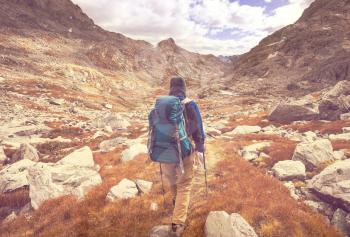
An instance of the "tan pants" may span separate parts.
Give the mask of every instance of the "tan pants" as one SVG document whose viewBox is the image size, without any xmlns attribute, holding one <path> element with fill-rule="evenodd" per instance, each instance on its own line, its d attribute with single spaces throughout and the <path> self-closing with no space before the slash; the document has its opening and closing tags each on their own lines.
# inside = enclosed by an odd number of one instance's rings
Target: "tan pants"
<svg viewBox="0 0 350 237">
<path fill-rule="evenodd" d="M 196 153 L 194 152 L 188 157 L 183 160 L 184 170 L 184 174 L 181 174 L 181 170 L 178 164 L 162 164 L 163 174 L 168 182 L 170 183 L 170 187 L 173 198 L 175 201 L 175 205 L 172 219 L 172 223 L 179 224 L 184 224 L 186 220 L 190 201 L 190 196 L 192 185 L 192 181 L 194 174 L 193 175 L 194 167 L 193 169 L 194 159 Z"/>
</svg>

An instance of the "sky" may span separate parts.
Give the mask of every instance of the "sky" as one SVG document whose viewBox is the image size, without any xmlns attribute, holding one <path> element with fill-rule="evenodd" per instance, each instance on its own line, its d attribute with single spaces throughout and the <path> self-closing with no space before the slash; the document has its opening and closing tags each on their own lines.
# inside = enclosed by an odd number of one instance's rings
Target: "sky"
<svg viewBox="0 0 350 237">
<path fill-rule="evenodd" d="M 238 55 L 246 52 L 258 44 L 260 40 L 277 30 L 298 20 L 304 11 L 314 0 L 98 0 L 71 0 L 79 5 L 86 14 L 93 19 L 96 24 L 107 30 L 123 34 L 134 39 L 145 40 L 155 45 L 160 41 L 172 37 L 179 46 L 191 51 L 203 54 L 226 55 Z"/>
</svg>

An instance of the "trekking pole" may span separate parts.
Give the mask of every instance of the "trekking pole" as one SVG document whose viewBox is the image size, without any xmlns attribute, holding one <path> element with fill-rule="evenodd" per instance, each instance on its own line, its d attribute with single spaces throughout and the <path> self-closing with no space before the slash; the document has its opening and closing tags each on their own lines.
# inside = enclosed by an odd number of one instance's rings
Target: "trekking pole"
<svg viewBox="0 0 350 237">
<path fill-rule="evenodd" d="M 163 202 L 163 207 L 165 207 L 165 192 L 163 178 L 163 174 L 162 170 L 161 163 L 159 163 L 160 167 L 160 171 L 161 179 L 162 188 Z"/>
<path fill-rule="evenodd" d="M 208 196 L 208 189 L 207 174 L 207 170 L 206 161 L 205 152 L 203 152 L 203 162 L 205 174 L 205 179 L 206 193 L 206 199 Z"/>
</svg>

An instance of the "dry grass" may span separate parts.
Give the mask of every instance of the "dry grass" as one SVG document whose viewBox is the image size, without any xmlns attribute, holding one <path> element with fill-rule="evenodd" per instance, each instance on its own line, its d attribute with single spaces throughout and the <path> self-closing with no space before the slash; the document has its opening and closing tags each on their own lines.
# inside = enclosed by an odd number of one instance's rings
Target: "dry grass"
<svg viewBox="0 0 350 237">
<path fill-rule="evenodd" d="M 224 155 L 227 159 L 221 162 L 215 171 L 214 179 L 210 183 L 210 194 L 208 200 L 202 199 L 194 204 L 190 216 L 189 227 L 186 232 L 187 237 L 196 237 L 203 236 L 203 226 L 207 215 L 210 211 L 217 210 L 224 210 L 230 213 L 236 212 L 241 214 L 254 228 L 260 237 L 304 236 L 313 237 L 327 236 L 331 237 L 342 236 L 331 227 L 327 225 L 323 217 L 315 213 L 305 206 L 298 203 L 290 197 L 289 192 L 280 182 L 273 178 L 265 175 L 259 169 L 254 167 L 244 160 L 233 155 L 231 151 L 226 151 Z"/>
<path fill-rule="evenodd" d="M 314 131 L 318 131 L 322 134 L 334 134 L 341 133 L 343 127 L 349 127 L 350 125 L 350 121 L 348 120 L 339 120 L 330 122 L 316 121 L 311 121 L 304 124 L 290 125 L 286 126 L 286 128 L 291 128 L 300 132 Z"/>
<path fill-rule="evenodd" d="M 48 201 L 42 205 L 38 211 L 34 212 L 31 219 L 27 219 L 22 216 L 10 224 L 0 226 L 2 236 L 107 236 L 139 237 L 148 236 L 149 231 L 153 226 L 164 223 L 168 223 L 171 212 L 169 193 L 166 197 L 168 201 L 164 209 L 162 205 L 161 187 L 157 165 L 148 161 L 144 154 L 134 160 L 124 164 L 120 162 L 120 154 L 122 150 L 117 148 L 114 152 L 95 154 L 95 160 L 102 168 L 100 172 L 103 178 L 103 184 L 93 189 L 83 201 L 78 201 L 71 197 L 64 197 Z M 273 178 L 265 175 L 262 171 L 236 156 L 230 150 L 232 143 L 218 143 L 208 146 L 220 150 L 216 155 L 224 158 L 210 174 L 210 191 L 208 199 L 203 198 L 203 193 L 198 190 L 194 192 L 189 219 L 189 225 L 184 236 L 189 237 L 203 236 L 203 227 L 207 214 L 212 210 L 224 210 L 228 212 L 238 212 L 251 223 L 261 237 L 301 236 L 334 237 L 340 236 L 333 228 L 327 225 L 322 216 L 315 213 L 309 208 L 299 204 L 289 196 L 289 192 L 280 182 Z M 154 186 L 150 194 L 144 195 L 133 199 L 108 203 L 104 200 L 110 187 L 125 177 L 131 179 L 139 178 L 154 181 Z M 149 210 L 150 204 L 154 201 L 160 205 L 160 210 L 155 212 Z"/>
<path fill-rule="evenodd" d="M 30 202 L 29 194 L 29 190 L 27 188 L 23 188 L 12 192 L 0 194 L 0 220 L 4 219 L 6 216 L 10 214 L 12 210 L 21 208 L 25 205 Z"/>
</svg>

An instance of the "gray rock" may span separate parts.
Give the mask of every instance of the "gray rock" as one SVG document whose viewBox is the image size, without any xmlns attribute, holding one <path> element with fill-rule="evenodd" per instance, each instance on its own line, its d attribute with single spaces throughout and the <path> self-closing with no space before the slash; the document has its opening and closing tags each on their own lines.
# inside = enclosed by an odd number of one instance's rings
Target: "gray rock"
<svg viewBox="0 0 350 237">
<path fill-rule="evenodd" d="M 0 193 L 6 192 L 13 191 L 19 188 L 29 185 L 27 177 L 29 167 L 30 167 L 36 164 L 32 161 L 27 159 L 24 159 L 5 167 L 4 169 L 0 171 Z"/>
<path fill-rule="evenodd" d="M 175 233 L 172 232 L 171 226 L 167 225 L 159 225 L 161 226 L 157 226 L 153 227 L 150 233 L 150 237 L 177 237 Z"/>
<path fill-rule="evenodd" d="M 113 107 L 113 105 L 111 104 L 106 103 L 108 104 L 104 104 L 104 107 L 108 109 L 112 109 Z"/>
<path fill-rule="evenodd" d="M 319 201 L 306 200 L 303 202 L 317 212 L 319 212 L 329 217 L 330 218 L 332 218 L 333 214 L 334 214 L 334 210 L 333 210 L 332 206 L 327 203 Z"/>
<path fill-rule="evenodd" d="M 34 161 L 39 161 L 38 151 L 31 145 L 27 143 L 23 143 L 25 144 L 21 144 L 20 148 L 16 152 L 13 156 L 12 161 L 18 161 L 24 159 L 28 159 Z"/>
<path fill-rule="evenodd" d="M 286 182 L 285 181 L 284 186 L 289 189 L 290 193 L 290 195 L 293 199 L 298 200 L 300 198 L 297 194 L 297 191 L 293 183 L 294 182 L 288 181 L 290 182 Z"/>
<path fill-rule="evenodd" d="M 66 102 L 65 101 L 64 99 L 58 99 L 52 98 L 54 99 L 50 99 L 49 102 L 50 104 L 55 105 L 62 105 Z"/>
<path fill-rule="evenodd" d="M 345 152 L 342 150 L 338 150 L 340 151 L 334 151 L 334 159 L 337 160 L 342 160 L 346 158 Z"/>
<path fill-rule="evenodd" d="M 205 236 L 208 237 L 257 237 L 257 235 L 252 227 L 245 221 L 243 217 L 236 213 L 230 215 L 223 211 L 211 211 L 208 216 L 205 225 Z"/>
<path fill-rule="evenodd" d="M 325 93 L 324 94 L 321 101 L 319 105 L 319 109 L 321 117 L 321 119 L 331 120 L 335 120 L 340 119 L 341 114 L 349 112 L 350 108 L 350 81 L 339 81 L 335 86 Z"/>
<path fill-rule="evenodd" d="M 273 173 L 274 171 L 275 176 L 282 180 L 300 179 L 304 179 L 306 176 L 306 172 L 305 165 L 300 161 L 286 160 L 284 161 L 280 161 L 275 164 L 272 169 Z"/>
<path fill-rule="evenodd" d="M 341 161 L 337 161 L 333 164 L 327 167 L 319 174 L 315 176 L 309 181 L 307 187 L 319 194 L 320 196 L 325 198 L 326 201 L 331 200 L 338 205 L 343 207 L 350 212 L 350 160 L 343 160 Z"/>
<path fill-rule="evenodd" d="M 135 182 L 138 189 L 140 193 L 146 193 L 150 192 L 151 189 L 153 184 L 152 182 L 138 179 L 137 178 L 136 182 Z"/>
<path fill-rule="evenodd" d="M 333 148 L 331 142 L 327 139 L 321 139 L 311 142 L 303 142 L 298 144 L 295 150 L 293 155 L 292 160 L 297 161 L 301 161 L 305 165 L 307 170 L 311 170 L 326 162 L 332 161 L 334 159 L 333 152 Z"/>
<path fill-rule="evenodd" d="M 285 122 L 301 121 L 301 120 L 305 121 L 314 120 L 318 118 L 319 116 L 319 112 L 317 106 L 310 101 L 305 99 L 300 100 L 287 103 L 282 103 L 275 107 L 271 113 L 269 114 L 268 118 L 270 121 Z"/>
<path fill-rule="evenodd" d="M 79 166 L 68 164 L 62 164 L 62 162 L 56 164 L 42 163 L 38 163 L 28 169 L 28 176 L 27 174 L 30 190 L 31 205 L 34 209 L 38 209 L 39 207 L 44 201 L 66 195 L 73 195 L 80 199 L 84 197 L 87 192 L 93 187 L 102 183 L 101 177 L 97 171 L 88 166 Z"/>
<path fill-rule="evenodd" d="M 127 179 L 124 179 L 121 181 L 116 185 L 111 188 L 107 195 L 106 199 L 109 201 L 113 201 L 116 199 L 127 199 L 136 197 L 136 196 L 139 192 L 137 188 L 136 183 L 132 181 Z"/>
<path fill-rule="evenodd" d="M 341 114 L 340 117 L 341 120 L 350 120 L 350 113 L 343 113 L 345 114 Z"/>
<path fill-rule="evenodd" d="M 5 163 L 7 159 L 6 155 L 2 146 L 0 146 L 0 165 L 1 165 Z"/>
<path fill-rule="evenodd" d="M 93 123 L 93 126 L 99 128 L 106 128 L 104 127 L 109 126 L 114 130 L 123 130 L 127 129 L 128 126 L 130 126 L 130 123 L 119 114 L 109 114 L 103 118 L 95 120 Z"/>
<path fill-rule="evenodd" d="M 338 134 L 334 135 L 334 134 L 329 135 L 329 139 L 332 140 L 345 140 L 349 141 L 350 139 L 350 133 L 344 133 L 342 134 Z"/>
<path fill-rule="evenodd" d="M 92 168 L 96 165 L 95 164 L 93 157 L 93 154 L 91 150 L 88 146 L 86 146 L 76 150 L 62 159 L 57 163 L 61 164 L 66 165 L 83 166 Z"/>
<path fill-rule="evenodd" d="M 263 129 L 259 126 L 248 126 L 244 125 L 242 126 L 238 126 L 233 130 L 229 133 L 227 134 L 240 135 L 249 134 L 253 133 L 257 133 L 261 131 Z"/>
<path fill-rule="evenodd" d="M 260 152 L 266 147 L 270 146 L 272 144 L 269 142 L 262 142 L 253 144 L 243 147 L 243 148 L 240 152 L 240 154 L 245 160 L 250 161 L 254 160 L 259 157 Z"/>
<path fill-rule="evenodd" d="M 107 140 L 106 140 L 100 143 L 99 147 L 102 152 L 108 152 L 113 150 L 119 146 L 123 145 L 126 140 L 126 138 L 122 137 L 118 137 L 113 139 Z"/>
<path fill-rule="evenodd" d="M 6 224 L 7 223 L 14 221 L 17 217 L 16 213 L 14 212 L 13 212 L 5 218 L 3 222 L 4 223 Z"/>
<path fill-rule="evenodd" d="M 159 209 L 159 207 L 157 203 L 153 202 L 152 202 L 150 206 L 150 210 L 153 211 L 158 211 Z"/>
<path fill-rule="evenodd" d="M 347 222 L 346 218 L 347 214 L 344 210 L 340 209 L 337 209 L 334 213 L 333 217 L 331 221 L 332 224 L 341 232 L 345 235 L 348 236 L 350 235 L 350 229 L 347 223 Z"/>
<path fill-rule="evenodd" d="M 147 154 L 148 152 L 147 146 L 143 144 L 139 143 L 135 143 L 137 144 L 132 144 L 129 148 L 123 151 L 121 155 L 122 156 L 121 158 L 122 162 L 125 162 L 133 160 L 137 155 L 143 154 Z"/>
</svg>

